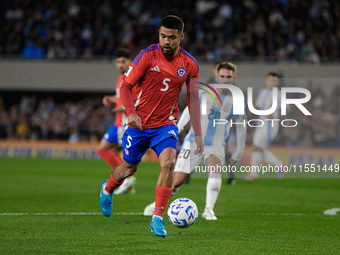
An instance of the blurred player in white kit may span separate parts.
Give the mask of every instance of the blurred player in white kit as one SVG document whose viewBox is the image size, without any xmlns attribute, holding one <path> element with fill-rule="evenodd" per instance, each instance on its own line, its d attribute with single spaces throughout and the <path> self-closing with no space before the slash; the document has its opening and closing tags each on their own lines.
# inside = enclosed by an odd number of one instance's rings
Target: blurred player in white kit
<svg viewBox="0 0 340 255">
<path fill-rule="evenodd" d="M 278 166 L 282 166 L 282 161 L 271 152 L 268 150 L 274 138 L 278 135 L 279 129 L 279 121 L 264 121 L 267 119 L 279 119 L 279 112 L 281 103 L 280 100 L 279 78 L 278 74 L 274 72 L 270 72 L 267 76 L 266 81 L 266 87 L 259 92 L 255 105 L 259 110 L 266 110 L 271 108 L 273 101 L 273 88 L 277 88 L 278 92 L 277 95 L 277 108 L 272 114 L 265 116 L 263 115 L 259 117 L 264 123 L 264 125 L 256 128 L 253 137 L 253 143 L 254 147 L 253 152 L 251 157 L 251 161 L 252 171 L 243 178 L 246 180 L 254 180 L 259 178 L 259 173 L 255 166 L 260 166 L 263 158 L 269 165 Z M 282 178 L 284 171 L 279 171 L 277 177 L 278 179 Z"/>
</svg>

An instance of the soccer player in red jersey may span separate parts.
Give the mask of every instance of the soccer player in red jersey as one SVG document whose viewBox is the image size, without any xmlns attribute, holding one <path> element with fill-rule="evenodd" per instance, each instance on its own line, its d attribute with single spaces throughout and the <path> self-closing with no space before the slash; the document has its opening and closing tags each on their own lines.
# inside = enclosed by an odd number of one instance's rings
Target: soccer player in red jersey
<svg viewBox="0 0 340 255">
<path fill-rule="evenodd" d="M 115 90 L 116 94 L 111 96 L 107 95 L 103 97 L 102 101 L 105 106 L 110 107 L 115 106 L 112 110 L 115 114 L 115 120 L 114 124 L 110 126 L 106 133 L 103 136 L 101 140 L 97 151 L 101 158 L 107 162 L 107 163 L 112 169 L 123 161 L 120 155 L 122 142 L 123 132 L 124 134 L 123 125 L 125 124 L 126 118 L 125 110 L 120 96 L 120 85 L 123 80 L 124 74 L 127 70 L 131 62 L 130 52 L 125 49 L 117 49 L 115 56 L 115 63 L 116 67 L 120 74 L 118 77 Z M 119 194 L 129 192 L 133 186 L 134 182 L 134 177 L 127 179 L 124 183 L 120 188 L 115 191 L 115 194 Z"/>
<path fill-rule="evenodd" d="M 159 159 L 161 169 L 156 188 L 156 202 L 155 211 L 149 228 L 157 236 L 165 237 L 167 233 L 164 228 L 163 214 L 167 207 L 172 190 L 173 178 L 173 171 L 175 162 L 178 136 L 178 129 L 175 122 L 178 114 L 178 108 L 177 104 L 180 92 L 185 82 L 187 86 L 187 101 L 195 134 L 195 140 L 197 147 L 195 154 L 202 154 L 204 146 L 201 133 L 199 95 L 197 83 L 199 68 L 197 61 L 187 52 L 179 46 L 184 37 L 184 22 L 177 16 L 170 15 L 161 20 L 159 31 L 159 43 L 152 45 L 141 51 L 133 61 L 126 72 L 120 91 L 122 100 L 128 117 L 123 138 L 123 162 L 112 171 L 108 181 L 103 181 L 101 189 L 100 207 L 105 216 L 110 216 L 112 212 L 112 195 L 115 189 L 120 186 L 124 179 L 135 173 L 142 157 L 148 148 L 152 148 L 156 153 Z M 137 85 L 139 93 L 133 96 L 131 91 Z"/>
</svg>

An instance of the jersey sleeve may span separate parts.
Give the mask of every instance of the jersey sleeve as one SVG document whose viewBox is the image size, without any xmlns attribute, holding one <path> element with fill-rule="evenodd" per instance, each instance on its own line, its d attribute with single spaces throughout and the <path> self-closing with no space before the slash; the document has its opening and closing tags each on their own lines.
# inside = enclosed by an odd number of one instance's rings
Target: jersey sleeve
<svg viewBox="0 0 340 255">
<path fill-rule="evenodd" d="M 191 122 L 196 136 L 200 136 L 202 135 L 201 131 L 201 127 L 200 106 L 200 102 L 198 88 L 198 84 L 199 68 L 197 62 L 196 62 L 192 64 L 191 74 L 186 82 L 187 86 L 187 103 L 189 110 Z"/>
<path fill-rule="evenodd" d="M 123 79 L 123 75 L 120 75 L 117 80 L 115 91 L 116 91 L 116 106 L 121 106 L 123 105 L 122 102 L 120 95 L 120 89 Z"/>
<path fill-rule="evenodd" d="M 148 58 L 148 55 L 145 50 L 142 50 L 135 58 L 124 75 L 124 80 L 133 86 L 137 84 L 139 80 L 143 77 L 148 69 L 149 63 L 150 58 Z"/>
</svg>

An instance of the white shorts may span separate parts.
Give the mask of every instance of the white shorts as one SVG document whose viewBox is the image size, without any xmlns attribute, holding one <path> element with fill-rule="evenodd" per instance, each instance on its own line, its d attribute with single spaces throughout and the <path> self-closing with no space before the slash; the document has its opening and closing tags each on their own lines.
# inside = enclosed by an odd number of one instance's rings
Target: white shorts
<svg viewBox="0 0 340 255">
<path fill-rule="evenodd" d="M 273 139 L 277 136 L 279 129 L 279 125 L 276 121 L 272 127 L 272 122 L 265 122 L 265 124 L 261 127 L 257 127 L 254 133 L 253 138 L 253 145 L 254 145 L 260 148 L 265 149 L 265 148 L 270 146 Z"/>
<path fill-rule="evenodd" d="M 185 140 L 181 148 L 181 150 L 177 158 L 176 164 L 175 167 L 174 172 L 180 172 L 189 174 L 193 172 L 194 172 L 196 166 L 198 166 L 202 160 L 206 161 L 207 157 L 208 159 L 210 155 L 215 155 L 221 161 L 221 165 L 223 165 L 225 161 L 225 147 L 222 145 L 204 146 L 204 151 L 202 155 L 201 156 L 197 155 L 194 155 L 195 147 L 196 149 L 196 144 L 191 144 L 189 139 L 185 139 Z"/>
</svg>

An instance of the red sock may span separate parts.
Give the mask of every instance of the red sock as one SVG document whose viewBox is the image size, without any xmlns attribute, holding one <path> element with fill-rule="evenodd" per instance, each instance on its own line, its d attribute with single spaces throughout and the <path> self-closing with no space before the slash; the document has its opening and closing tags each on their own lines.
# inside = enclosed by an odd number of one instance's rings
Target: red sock
<svg viewBox="0 0 340 255">
<path fill-rule="evenodd" d="M 105 187 L 105 189 L 108 193 L 112 194 L 116 188 L 120 186 L 124 181 L 124 180 L 121 182 L 116 181 L 113 176 L 111 170 L 111 173 L 108 181 Z"/>
<path fill-rule="evenodd" d="M 105 149 L 101 149 L 100 147 L 97 151 L 101 158 L 107 162 L 107 163 L 112 169 L 117 165 L 123 162 L 122 158 L 117 154 L 114 154 L 111 150 Z"/>
<path fill-rule="evenodd" d="M 156 186 L 156 201 L 154 215 L 157 216 L 163 217 L 164 212 L 167 207 L 172 192 L 172 188 Z"/>
</svg>

